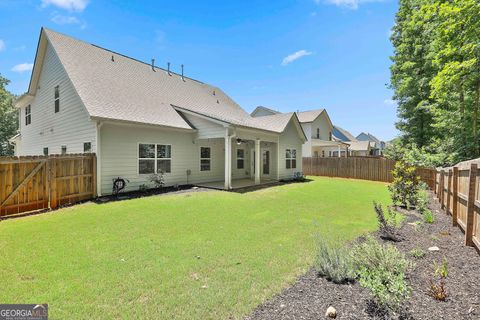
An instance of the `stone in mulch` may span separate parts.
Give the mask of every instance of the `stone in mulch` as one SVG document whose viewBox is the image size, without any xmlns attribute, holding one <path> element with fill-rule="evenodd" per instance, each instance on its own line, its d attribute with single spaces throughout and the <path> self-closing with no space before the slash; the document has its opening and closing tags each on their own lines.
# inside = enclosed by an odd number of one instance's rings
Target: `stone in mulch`
<svg viewBox="0 0 480 320">
<path fill-rule="evenodd" d="M 451 217 L 441 210 L 437 202 L 431 199 L 430 208 L 434 214 L 434 224 L 423 223 L 419 225 L 416 221 L 423 221 L 421 216 L 414 211 L 406 212 L 406 221 L 399 231 L 404 241 L 394 243 L 390 242 L 407 255 L 408 259 L 414 262 L 414 267 L 407 273 L 407 280 L 413 291 L 411 296 L 405 305 L 405 319 L 453 319 L 480 320 L 480 256 L 474 248 L 464 246 L 464 235 L 458 227 L 453 227 Z M 325 314 L 328 307 L 333 306 L 337 312 L 337 319 L 382 319 L 378 315 L 374 315 L 371 308 L 372 304 L 369 292 L 356 283 L 340 285 L 330 282 L 323 278 L 318 277 L 313 267 L 290 287 L 255 309 L 246 319 L 250 320 L 265 319 L 328 319 Z M 428 295 L 427 291 L 434 272 L 434 261 L 440 264 L 445 257 L 448 262 L 449 272 L 446 282 L 448 296 L 445 302 L 437 301 Z M 427 254 L 422 258 L 415 259 L 408 253 L 414 249 L 422 249 Z M 439 251 L 428 251 L 432 247 L 438 247 Z"/>
</svg>

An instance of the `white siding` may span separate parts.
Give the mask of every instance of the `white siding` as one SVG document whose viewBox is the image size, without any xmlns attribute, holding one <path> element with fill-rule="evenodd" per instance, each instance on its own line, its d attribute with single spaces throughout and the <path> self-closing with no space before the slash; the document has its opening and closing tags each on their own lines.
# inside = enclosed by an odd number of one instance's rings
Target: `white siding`
<svg viewBox="0 0 480 320">
<path fill-rule="evenodd" d="M 312 156 L 312 152 L 311 141 L 312 132 L 311 127 L 312 129 L 312 123 L 302 123 L 301 125 L 304 132 L 308 140 L 302 145 L 302 153 L 303 157 L 310 157 Z"/>
<path fill-rule="evenodd" d="M 188 183 L 195 183 L 224 180 L 224 138 L 195 140 L 196 133 L 181 132 L 173 130 L 149 127 L 120 125 L 105 123 L 101 128 L 101 186 L 102 194 L 110 194 L 112 189 L 112 180 L 118 177 L 128 179 L 127 190 L 137 190 L 141 184 L 153 185 L 148 181 L 149 175 L 138 175 L 138 143 L 170 144 L 172 149 L 171 173 L 165 173 L 165 179 L 166 185 L 187 184 L 187 169 L 191 170 L 191 174 L 188 178 Z M 200 146 L 211 146 L 211 171 L 200 171 Z"/>
<path fill-rule="evenodd" d="M 278 161 L 279 179 L 288 179 L 293 178 L 294 172 L 302 172 L 302 147 L 303 141 L 300 137 L 293 121 L 290 121 L 287 127 L 284 132 L 280 135 L 279 142 L 279 154 Z M 286 149 L 296 149 L 297 154 L 296 157 L 296 169 L 286 169 Z"/>
<path fill-rule="evenodd" d="M 197 133 L 196 138 L 199 139 L 211 138 L 214 137 L 221 138 L 225 137 L 226 128 L 219 124 L 208 120 L 203 118 L 188 114 L 183 114 L 186 119 L 197 129 Z"/>
<path fill-rule="evenodd" d="M 25 106 L 21 108 L 20 115 L 21 146 L 18 150 L 18 155 L 38 155 L 43 154 L 43 147 L 49 147 L 49 153 L 61 154 L 61 146 L 66 144 L 68 153 L 83 153 L 83 142 L 92 142 L 92 151 L 96 151 L 96 144 L 95 140 L 96 134 L 95 123 L 91 121 L 80 99 L 70 81 L 52 47 L 48 45 L 36 95 L 31 103 L 31 124 L 25 126 Z M 60 85 L 60 112 L 54 113 L 54 89 L 56 85 Z"/>
</svg>

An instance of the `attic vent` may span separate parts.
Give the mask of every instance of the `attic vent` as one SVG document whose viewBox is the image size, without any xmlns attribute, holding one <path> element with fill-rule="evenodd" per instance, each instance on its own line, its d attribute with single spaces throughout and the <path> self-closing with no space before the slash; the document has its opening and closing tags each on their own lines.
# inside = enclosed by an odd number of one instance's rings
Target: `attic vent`
<svg viewBox="0 0 480 320">
<path fill-rule="evenodd" d="M 153 57 L 151 60 L 151 67 L 154 72 L 155 70 L 155 60 Z"/>
<path fill-rule="evenodd" d="M 168 75 L 170 75 L 171 77 L 170 68 L 170 62 L 167 62 L 167 71 Z"/>
<path fill-rule="evenodd" d="M 114 55 L 111 56 L 111 61 L 114 62 L 115 60 L 114 59 Z"/>
</svg>

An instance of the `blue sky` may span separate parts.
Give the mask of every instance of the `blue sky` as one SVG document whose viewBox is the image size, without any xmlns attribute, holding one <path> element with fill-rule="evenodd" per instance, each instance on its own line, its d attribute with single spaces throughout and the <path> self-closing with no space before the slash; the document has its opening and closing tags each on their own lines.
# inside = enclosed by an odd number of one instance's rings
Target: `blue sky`
<svg viewBox="0 0 480 320">
<path fill-rule="evenodd" d="M 389 69 L 392 47 L 388 39 L 397 7 L 396 0 L 298 0 L 254 1 L 148 1 L 56 0 L 0 0 L 0 73 L 12 81 L 8 88 L 17 95 L 27 90 L 41 25 L 147 62 L 154 57 L 158 66 L 165 66 L 168 60 L 175 72 L 180 70 L 180 64 L 184 63 L 186 75 L 220 87 L 249 112 L 259 104 L 281 111 L 290 111 L 326 108 L 333 122 L 356 135 L 362 131 L 368 131 L 385 140 L 393 138 L 397 133 L 394 127 L 396 108 L 391 100 L 392 92 L 385 86 L 389 81 Z"/>
</svg>

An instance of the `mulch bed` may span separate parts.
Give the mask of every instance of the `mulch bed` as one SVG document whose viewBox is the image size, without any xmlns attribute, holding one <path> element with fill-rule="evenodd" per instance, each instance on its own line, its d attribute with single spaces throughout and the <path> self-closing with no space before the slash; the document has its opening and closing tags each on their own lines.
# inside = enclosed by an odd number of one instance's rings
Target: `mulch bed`
<svg viewBox="0 0 480 320">
<path fill-rule="evenodd" d="M 464 235 L 458 227 L 453 227 L 451 217 L 444 212 L 430 194 L 430 208 L 434 214 L 435 220 L 433 224 L 423 223 L 418 229 L 409 224 L 419 220 L 423 221 L 421 216 L 414 211 L 399 210 L 405 213 L 406 219 L 399 231 L 403 240 L 393 244 L 401 251 L 405 253 L 407 258 L 415 263 L 414 267 L 407 273 L 407 280 L 412 288 L 412 294 L 405 306 L 404 319 L 480 319 L 480 256 L 474 248 L 464 246 Z M 325 319 L 325 312 L 330 305 L 337 309 L 337 319 L 388 319 L 393 316 L 380 316 L 372 310 L 372 303 L 368 291 L 360 287 L 358 283 L 341 285 L 330 282 L 323 278 L 318 277 L 313 267 L 289 288 L 258 307 L 251 315 L 247 316 L 247 320 L 262 319 Z M 448 262 L 449 272 L 446 282 L 448 296 L 445 302 L 435 300 L 427 294 L 429 283 L 434 273 L 433 261 L 441 264 L 445 257 Z M 413 249 L 421 249 L 426 252 L 426 256 L 422 258 L 414 258 L 408 253 Z M 434 246 L 440 247 L 440 251 L 429 252 L 428 248 Z"/>
</svg>

